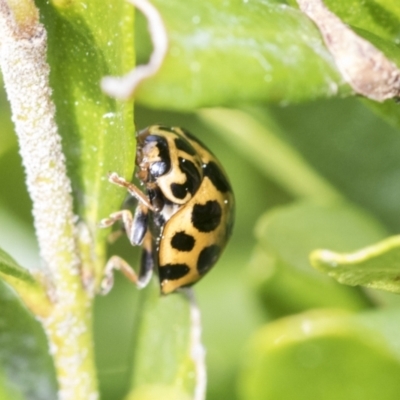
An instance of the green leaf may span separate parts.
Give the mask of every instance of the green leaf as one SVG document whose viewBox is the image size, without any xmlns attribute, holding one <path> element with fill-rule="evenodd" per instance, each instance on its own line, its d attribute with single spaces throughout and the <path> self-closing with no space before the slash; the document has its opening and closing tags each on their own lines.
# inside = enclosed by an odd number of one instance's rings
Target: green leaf
<svg viewBox="0 0 400 400">
<path fill-rule="evenodd" d="M 191 396 L 182 392 L 178 389 L 172 387 L 159 385 L 147 386 L 143 386 L 133 392 L 129 393 L 125 400 L 157 400 L 161 399 L 166 400 L 191 400 L 192 398 Z"/>
<path fill-rule="evenodd" d="M 367 287 L 400 293 L 400 268 L 399 264 L 400 256 L 400 236 L 394 236 L 374 245 L 362 249 L 352 253 L 347 253 L 341 254 L 328 250 L 317 250 L 312 253 L 310 257 L 310 261 L 315 268 L 326 273 L 337 280 L 341 283 L 353 286 L 362 285 Z"/>
<path fill-rule="evenodd" d="M 373 310 L 352 315 L 350 319 L 361 325 L 362 329 L 366 329 L 370 331 L 375 331 L 379 336 L 384 338 L 384 341 L 393 357 L 400 361 L 400 347 L 398 329 L 398 321 L 400 317 L 400 309 L 398 305 L 394 307 L 387 307 Z"/>
<path fill-rule="evenodd" d="M 352 26 L 372 33 L 394 44 L 398 44 L 400 37 L 400 30 L 399 26 L 400 16 L 400 7 L 398 1 L 394 0 L 370 0 L 361 2 L 357 0 L 325 0 L 324 2 L 328 8 L 346 23 Z"/>
<path fill-rule="evenodd" d="M 310 252 L 325 243 L 335 248 L 346 249 L 358 248 L 360 243 L 367 244 L 378 240 L 385 236 L 384 231 L 373 218 L 353 207 L 344 204 L 333 206 L 320 206 L 308 203 L 301 203 L 279 208 L 265 214 L 258 223 L 256 230 L 256 235 L 258 243 L 251 262 L 251 272 L 257 289 L 269 312 L 274 316 L 301 311 L 309 308 L 322 307 L 342 307 L 346 309 L 357 310 L 367 307 L 370 303 L 366 296 L 359 291 L 343 290 L 348 288 L 335 284 L 320 273 L 315 273 L 310 266 L 308 258 Z"/>
<path fill-rule="evenodd" d="M 126 193 L 108 182 L 107 176 L 110 171 L 114 171 L 129 179 L 133 176 L 135 150 L 134 142 L 133 107 L 131 103 L 120 102 L 110 98 L 101 92 L 100 85 L 101 78 L 106 75 L 121 75 L 134 66 L 133 31 L 133 21 L 134 7 L 126 1 L 110 2 L 90 0 L 83 3 L 58 1 L 56 7 L 43 0 L 40 3 L 42 18 L 48 34 L 48 59 L 51 69 L 50 79 L 57 111 L 56 115 L 65 153 L 67 157 L 68 171 L 72 181 L 77 213 L 88 226 L 91 236 L 95 239 L 96 247 L 91 253 L 97 255 L 97 277 L 99 281 L 104 263 L 104 240 L 108 230 L 96 229 L 100 220 L 119 208 Z"/>
<path fill-rule="evenodd" d="M 399 105 L 396 101 L 390 100 L 386 101 L 382 103 L 378 103 L 364 98 L 363 103 L 375 112 L 379 116 L 384 119 L 395 128 L 398 130 L 400 129 L 400 120 Z"/>
<path fill-rule="evenodd" d="M 257 331 L 251 341 L 245 359 L 245 365 L 240 381 L 240 399 L 247 400 L 279 399 L 304 400 L 312 399 L 337 400 L 374 400 L 378 399 L 397 400 L 400 387 L 398 376 L 400 372 L 400 360 L 398 352 L 393 349 L 400 346 L 399 336 L 387 332 L 396 328 L 400 310 L 396 309 L 382 315 L 378 312 L 363 314 L 359 317 L 336 310 L 327 310 L 313 311 L 273 322 Z M 383 329 L 377 322 L 384 323 Z"/>
<path fill-rule="evenodd" d="M 47 296 L 44 286 L 37 281 L 31 274 L 30 272 L 18 265 L 14 259 L 0 248 L 0 278 L 7 283 L 19 294 L 26 305 L 38 316 L 46 316 L 50 310 L 51 304 Z"/>
<path fill-rule="evenodd" d="M 24 399 L 19 390 L 13 387 L 7 381 L 6 377 L 2 368 L 0 368 L 0 398 L 3 400 L 22 400 Z"/>
<path fill-rule="evenodd" d="M 13 399 L 37 400 L 57 398 L 57 387 L 54 368 L 44 333 L 39 323 L 31 313 L 27 310 L 10 290 L 0 283 L 0 369 L 4 374 L 2 381 L 14 395 Z M 1 395 L 1 399 L 8 399 Z"/>
<path fill-rule="evenodd" d="M 148 394 L 153 394 L 148 398 L 154 398 L 155 394 L 164 389 L 167 397 L 185 400 L 192 398 L 197 379 L 194 362 L 191 356 L 191 325 L 189 300 L 181 293 L 174 294 L 167 296 L 161 296 L 159 286 L 158 279 L 154 278 L 146 289 L 141 293 L 142 299 L 140 310 L 137 316 L 137 328 L 134 349 L 133 374 L 131 380 L 131 391 L 128 399 L 145 399 Z"/>
<path fill-rule="evenodd" d="M 323 176 L 347 198 L 373 213 L 395 232 L 400 230 L 400 216 L 398 210 L 398 200 L 400 196 L 400 187 L 397 183 L 400 178 L 400 160 L 399 156 L 400 148 L 400 139 L 399 130 L 392 127 L 373 113 L 359 101 L 355 99 L 334 99 L 287 107 L 270 107 L 272 114 L 281 128 L 282 139 L 290 143 L 318 173 Z M 383 104 L 388 104 L 393 111 L 393 115 L 398 114 L 399 105 L 392 101 Z"/>
<path fill-rule="evenodd" d="M 167 1 L 156 0 L 154 3 L 160 11 L 168 31 L 170 44 L 169 51 L 162 67 L 157 75 L 141 84 L 136 97 L 139 102 L 152 107 L 187 110 L 202 106 L 230 105 L 253 101 L 268 101 L 284 103 L 351 93 L 350 89 L 343 81 L 314 24 L 298 10 L 276 1 L 246 2 L 239 0 L 229 0 L 222 3 L 218 0 L 182 2 L 177 0 Z"/>
<path fill-rule="evenodd" d="M 14 259 L 0 248 L 0 272 L 1 276 L 9 276 L 17 279 L 28 284 L 34 284 L 35 280 L 27 270 L 18 265 Z"/>
</svg>

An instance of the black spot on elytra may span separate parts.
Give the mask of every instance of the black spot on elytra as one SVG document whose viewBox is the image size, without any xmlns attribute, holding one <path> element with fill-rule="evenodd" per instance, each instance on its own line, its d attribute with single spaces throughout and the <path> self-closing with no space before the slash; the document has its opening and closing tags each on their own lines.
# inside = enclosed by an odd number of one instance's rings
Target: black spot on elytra
<svg viewBox="0 0 400 400">
<path fill-rule="evenodd" d="M 179 199 L 185 198 L 188 191 L 192 196 L 196 192 L 200 185 L 201 181 L 201 176 L 199 171 L 194 164 L 194 163 L 186 159 L 179 157 L 178 159 L 179 163 L 179 167 L 186 176 L 186 182 L 182 184 L 172 183 L 171 186 L 171 191 L 174 196 Z"/>
<path fill-rule="evenodd" d="M 181 158 L 179 158 L 179 166 L 181 170 L 185 174 L 187 178 L 187 182 L 186 182 L 188 190 L 191 194 L 195 193 L 199 187 L 201 182 L 201 176 L 199 171 L 194 164 L 194 163 L 188 160 Z"/>
<path fill-rule="evenodd" d="M 192 134 L 190 132 L 183 128 L 180 128 L 189 139 L 193 141 L 199 145 L 205 150 L 209 152 L 211 154 L 213 154 L 205 144 Z"/>
<path fill-rule="evenodd" d="M 171 246 L 176 249 L 180 251 L 187 252 L 192 250 L 194 246 L 195 242 L 195 240 L 193 236 L 187 234 L 183 231 L 182 231 L 175 233 L 171 240 Z"/>
<path fill-rule="evenodd" d="M 204 248 L 200 253 L 197 263 L 197 269 L 200 275 L 203 275 L 210 270 L 210 268 L 214 265 L 218 258 L 221 250 L 219 246 L 217 245 L 211 245 L 211 246 Z"/>
<path fill-rule="evenodd" d="M 180 184 L 172 183 L 170 187 L 171 187 L 171 191 L 174 197 L 181 199 L 185 198 L 185 197 L 187 193 L 186 185 L 184 184 Z"/>
<path fill-rule="evenodd" d="M 160 281 L 162 282 L 165 280 L 177 280 L 183 277 L 190 271 L 189 267 L 185 264 L 166 264 L 164 265 L 159 267 L 159 273 Z"/>
<path fill-rule="evenodd" d="M 205 166 L 204 170 L 204 174 L 210 179 L 213 184 L 219 191 L 224 193 L 230 191 L 231 187 L 225 175 L 218 165 L 215 162 L 211 161 Z"/>
<path fill-rule="evenodd" d="M 185 139 L 181 137 L 177 137 L 176 139 L 175 137 L 175 144 L 177 148 L 178 149 L 192 156 L 196 154 L 196 152 L 192 145 Z"/>
<path fill-rule="evenodd" d="M 150 174 L 155 178 L 163 175 L 169 171 L 171 167 L 171 162 L 170 158 L 168 142 L 164 137 L 156 135 L 148 135 L 145 139 L 146 144 L 153 142 L 155 142 L 158 150 L 158 154 L 160 161 L 153 162 L 150 167 Z"/>
<path fill-rule="evenodd" d="M 213 201 L 209 200 L 204 204 L 196 204 L 194 205 L 191 218 L 193 226 L 201 232 L 211 232 L 219 226 L 221 220 L 222 212 L 221 207 L 217 201 Z"/>
</svg>

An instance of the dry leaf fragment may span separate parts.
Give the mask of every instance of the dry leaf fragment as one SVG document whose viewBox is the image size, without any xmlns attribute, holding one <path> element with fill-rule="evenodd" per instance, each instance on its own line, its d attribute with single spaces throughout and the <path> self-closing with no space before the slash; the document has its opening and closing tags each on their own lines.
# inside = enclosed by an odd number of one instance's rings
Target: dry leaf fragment
<svg viewBox="0 0 400 400">
<path fill-rule="evenodd" d="M 394 63 L 386 58 L 384 54 L 370 43 L 356 34 L 334 14 L 327 9 L 321 0 L 297 0 L 300 8 L 318 27 L 322 35 L 328 49 L 334 58 L 338 68 L 346 81 L 350 84 L 354 91 L 371 99 L 381 102 L 387 99 L 400 96 L 400 71 Z"/>
</svg>

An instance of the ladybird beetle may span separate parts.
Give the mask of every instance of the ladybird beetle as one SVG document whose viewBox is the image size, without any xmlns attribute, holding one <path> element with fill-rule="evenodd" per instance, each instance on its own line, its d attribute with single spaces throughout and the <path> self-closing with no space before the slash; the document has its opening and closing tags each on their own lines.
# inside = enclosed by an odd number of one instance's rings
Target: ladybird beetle
<svg viewBox="0 0 400 400">
<path fill-rule="evenodd" d="M 205 275 L 217 261 L 232 232 L 234 217 L 234 196 L 227 176 L 216 157 L 198 140 L 182 128 L 153 125 L 137 133 L 136 176 L 145 189 L 145 194 L 133 184 L 113 173 L 109 175 L 110 182 L 126 188 L 131 196 L 137 199 L 138 203 L 133 216 L 130 210 L 124 209 L 114 213 L 100 223 L 101 227 L 107 227 L 121 219 L 125 230 L 132 245 L 141 245 L 143 249 L 138 276 L 124 260 L 117 256 L 111 257 L 106 266 L 104 279 L 102 283 L 102 291 L 106 292 L 111 288 L 113 280 L 113 269 L 119 269 L 140 288 L 144 287 L 150 279 L 154 266 L 158 270 L 161 292 L 166 295 L 182 287 L 191 286 Z"/>
</svg>

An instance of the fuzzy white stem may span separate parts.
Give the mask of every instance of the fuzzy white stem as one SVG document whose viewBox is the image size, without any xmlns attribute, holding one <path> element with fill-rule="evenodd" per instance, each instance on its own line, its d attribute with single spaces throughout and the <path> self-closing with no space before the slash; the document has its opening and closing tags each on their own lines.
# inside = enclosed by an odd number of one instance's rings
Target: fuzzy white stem
<svg viewBox="0 0 400 400">
<path fill-rule="evenodd" d="M 67 257 L 69 273 L 77 275 L 79 262 L 76 256 L 76 248 L 73 235 L 74 223 L 70 182 L 66 174 L 65 159 L 61 146 L 61 141 L 55 121 L 55 108 L 51 98 L 51 92 L 49 84 L 49 68 L 46 62 L 46 33 L 42 25 L 36 24 L 36 29 L 29 38 L 24 38 L 9 18 L 1 18 L 0 23 L 0 62 L 7 94 L 11 105 L 13 122 L 18 136 L 22 160 L 25 167 L 27 186 L 33 202 L 33 213 L 41 256 L 53 279 L 58 280 L 60 265 L 64 265 Z"/>
<path fill-rule="evenodd" d="M 80 259 L 76 243 L 76 232 L 71 193 L 71 185 L 66 173 L 65 158 L 62 151 L 61 141 L 55 121 L 55 107 L 52 101 L 49 83 L 49 68 L 46 61 L 47 40 L 45 28 L 38 23 L 32 10 L 33 2 L 17 3 L 26 9 L 18 10 L 18 16 L 24 15 L 24 10 L 30 10 L 31 18 L 21 23 L 12 10 L 7 0 L 0 0 L 0 64 L 8 97 L 11 105 L 12 115 L 20 146 L 20 151 L 25 168 L 28 190 L 33 202 L 33 212 L 35 225 L 41 256 L 54 289 L 52 298 L 54 303 L 50 314 L 42 322 L 49 339 L 50 351 L 54 358 L 59 386 L 59 400 L 94 400 L 98 398 L 94 368 L 91 329 L 91 298 L 83 289 L 79 274 Z"/>
</svg>

